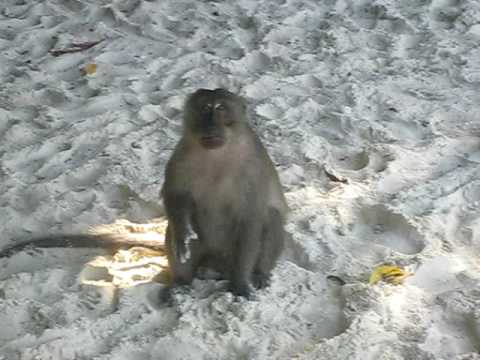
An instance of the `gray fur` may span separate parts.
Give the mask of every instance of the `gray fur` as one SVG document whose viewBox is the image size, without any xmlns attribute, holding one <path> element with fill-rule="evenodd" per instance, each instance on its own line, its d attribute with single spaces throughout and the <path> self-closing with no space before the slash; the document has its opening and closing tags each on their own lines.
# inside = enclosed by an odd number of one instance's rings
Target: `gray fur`
<svg viewBox="0 0 480 360">
<path fill-rule="evenodd" d="M 271 272 L 284 246 L 284 219 L 287 209 L 286 203 L 276 170 L 264 147 L 247 122 L 245 104 L 243 99 L 223 89 L 209 90 L 201 89 L 191 95 L 186 102 L 183 135 L 176 147 L 166 167 L 165 182 L 162 190 L 168 221 L 166 247 L 174 284 L 190 284 L 200 264 L 207 264 L 222 272 L 230 281 L 230 288 L 233 293 L 248 298 L 251 293 L 251 284 L 257 287 L 267 286 Z M 191 236 L 191 228 L 198 238 L 190 242 L 189 257 L 184 256 L 187 250 L 186 239 Z"/>
</svg>

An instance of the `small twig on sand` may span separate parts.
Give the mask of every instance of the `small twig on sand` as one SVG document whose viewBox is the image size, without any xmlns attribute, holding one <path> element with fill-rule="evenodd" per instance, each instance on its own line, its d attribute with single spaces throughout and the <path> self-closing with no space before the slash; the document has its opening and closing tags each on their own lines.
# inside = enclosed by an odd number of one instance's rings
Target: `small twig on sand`
<svg viewBox="0 0 480 360">
<path fill-rule="evenodd" d="M 102 38 L 101 40 L 88 42 L 78 43 L 72 43 L 72 46 L 68 48 L 58 49 L 53 49 L 49 51 L 50 54 L 55 57 L 65 54 L 78 52 L 86 50 L 98 44 L 104 40 Z"/>
<path fill-rule="evenodd" d="M 324 166 L 324 171 L 328 179 L 329 179 L 334 182 L 347 183 L 348 183 L 348 179 L 342 176 L 338 176 L 332 172 L 330 171 L 325 167 Z"/>
</svg>

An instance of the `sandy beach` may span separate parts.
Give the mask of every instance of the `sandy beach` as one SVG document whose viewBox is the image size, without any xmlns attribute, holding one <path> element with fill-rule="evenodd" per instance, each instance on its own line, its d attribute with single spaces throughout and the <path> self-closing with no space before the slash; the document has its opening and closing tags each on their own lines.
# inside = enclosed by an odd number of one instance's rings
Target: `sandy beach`
<svg viewBox="0 0 480 360">
<path fill-rule="evenodd" d="M 247 99 L 250 123 L 263 141 L 279 173 L 289 206 L 287 249 L 275 269 L 271 286 L 256 293 L 255 300 L 237 299 L 226 291 L 226 281 L 195 279 L 191 287 L 175 292 L 173 306 L 162 306 L 157 297 L 164 284 L 148 280 L 130 287 L 122 279 L 114 285 L 106 264 L 141 258 L 124 252 L 113 257 L 100 249 L 52 249 L 23 251 L 0 261 L 0 360 L 320 359 L 331 360 L 480 360 L 480 2 L 476 0 L 355 0 L 199 1 L 175 0 L 2 0 L 0 10 L 0 249 L 33 235 L 83 232 L 103 224 L 114 224 L 138 234 L 165 213 L 159 195 L 166 163 L 181 133 L 182 109 L 186 96 L 197 89 L 225 87 Z M 412 274 L 402 284 L 368 283 L 373 270 L 383 264 L 399 266 Z M 161 256 L 149 253 L 150 260 L 135 266 L 149 273 L 163 268 Z M 122 269 L 127 278 L 133 267 Z"/>
</svg>

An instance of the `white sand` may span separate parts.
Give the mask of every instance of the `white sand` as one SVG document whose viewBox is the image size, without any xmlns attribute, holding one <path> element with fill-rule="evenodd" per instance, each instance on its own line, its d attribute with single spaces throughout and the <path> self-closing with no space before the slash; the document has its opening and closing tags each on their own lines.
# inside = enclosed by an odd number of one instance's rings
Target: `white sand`
<svg viewBox="0 0 480 360">
<path fill-rule="evenodd" d="M 292 211 L 287 228 L 291 238 L 285 256 L 275 271 L 272 287 L 258 293 L 256 301 L 237 301 L 223 290 L 226 283 L 196 279 L 191 289 L 177 294 L 174 308 L 157 308 L 155 296 L 161 285 L 154 283 L 118 290 L 82 285 L 79 277 L 86 263 L 101 250 L 48 250 L 30 255 L 23 253 L 0 261 L 0 360 L 57 359 L 334 359 L 384 360 L 480 359 L 480 2 L 476 0 L 279 1 L 93 0 L 1 0 L 0 11 L 0 246 L 6 246 L 13 238 L 29 234 L 83 231 L 91 225 L 111 223 L 120 218 L 143 222 L 161 214 L 158 198 L 165 164 L 179 135 L 184 96 L 199 87 L 226 87 L 247 97 L 253 123 L 278 167 Z M 366 284 L 373 266 L 384 263 L 402 264 L 416 273 L 402 286 Z M 48 51 L 69 47 L 73 42 L 104 41 L 86 51 L 54 57 Z M 81 69 L 90 62 L 97 64 L 96 74 L 83 75 Z M 342 287 L 326 277 L 335 274 L 347 283 Z M 349 182 L 333 182 L 326 176 L 325 170 Z"/>
</svg>

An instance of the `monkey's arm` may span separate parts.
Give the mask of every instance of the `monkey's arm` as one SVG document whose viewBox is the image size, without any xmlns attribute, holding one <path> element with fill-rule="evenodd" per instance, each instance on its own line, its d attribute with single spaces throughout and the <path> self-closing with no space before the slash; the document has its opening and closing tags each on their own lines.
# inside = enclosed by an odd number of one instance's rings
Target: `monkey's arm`
<svg viewBox="0 0 480 360">
<path fill-rule="evenodd" d="M 195 269 L 200 256 L 198 247 L 191 243 L 196 242 L 198 235 L 194 230 L 192 222 L 192 217 L 193 201 L 188 194 L 180 194 L 168 191 L 164 191 L 164 199 L 167 209 L 168 224 L 166 238 L 166 247 L 167 255 L 173 278 L 174 283 L 190 283 L 194 275 Z"/>
<path fill-rule="evenodd" d="M 165 244 L 161 241 L 134 238 L 136 237 L 122 234 L 62 234 L 55 234 L 57 235 L 45 236 L 36 238 L 21 240 L 12 245 L 8 246 L 0 251 L 0 258 L 9 256 L 28 248 L 102 248 L 110 250 L 114 252 L 120 249 L 132 246 L 143 246 L 155 249 L 163 249 Z"/>
</svg>

